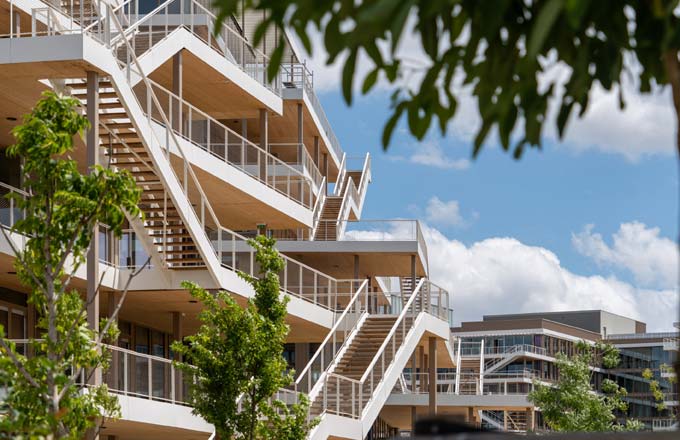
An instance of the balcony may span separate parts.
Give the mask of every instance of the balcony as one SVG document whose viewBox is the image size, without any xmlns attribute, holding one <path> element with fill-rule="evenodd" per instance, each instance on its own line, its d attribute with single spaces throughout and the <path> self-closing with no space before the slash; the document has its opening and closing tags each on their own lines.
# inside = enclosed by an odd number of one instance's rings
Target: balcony
<svg viewBox="0 0 680 440">
<path fill-rule="evenodd" d="M 340 143 L 335 134 L 319 100 L 314 90 L 313 81 L 313 74 L 304 63 L 295 62 L 293 63 L 283 63 L 280 70 L 278 81 L 281 87 L 281 94 L 284 99 L 302 99 L 306 96 L 317 117 L 322 130 L 329 143 L 329 148 L 335 157 L 338 164 L 342 158 L 343 153 Z"/>
</svg>

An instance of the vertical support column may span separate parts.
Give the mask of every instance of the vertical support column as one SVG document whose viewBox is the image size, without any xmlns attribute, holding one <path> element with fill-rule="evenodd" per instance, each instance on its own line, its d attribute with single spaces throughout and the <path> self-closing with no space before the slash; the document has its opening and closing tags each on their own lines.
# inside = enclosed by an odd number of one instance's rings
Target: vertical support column
<svg viewBox="0 0 680 440">
<path fill-rule="evenodd" d="M 324 177 L 328 180 L 328 155 L 327 153 L 323 153 L 323 162 L 322 173 Z M 327 187 L 325 188 L 326 195 L 328 194 Z M 338 182 L 336 182 L 337 186 Z"/>
<path fill-rule="evenodd" d="M 318 136 L 314 136 L 314 162 L 318 169 L 320 166 L 320 151 L 319 138 Z"/>
<path fill-rule="evenodd" d="M 309 343 L 295 343 L 295 363 L 296 379 L 302 371 L 309 362 Z M 307 390 L 308 393 L 311 390 Z"/>
<path fill-rule="evenodd" d="M 246 141 L 248 138 L 248 120 L 244 117 L 241 121 L 241 134 L 242 138 L 241 145 L 241 155 L 240 153 L 242 167 L 247 164 L 247 156 Z"/>
<path fill-rule="evenodd" d="M 266 109 L 259 109 L 260 131 L 260 148 L 264 151 L 269 152 L 268 133 L 268 113 Z M 260 180 L 267 182 L 267 155 L 260 155 L 263 156 L 259 159 L 260 169 Z"/>
<path fill-rule="evenodd" d="M 424 348 L 422 345 L 418 345 L 418 356 L 419 372 L 418 370 L 419 383 L 418 390 L 421 392 L 425 390 L 424 383 L 425 385 L 425 374 L 424 376 L 425 368 L 425 359 Z"/>
<path fill-rule="evenodd" d="M 526 426 L 526 431 L 534 431 L 535 429 L 535 423 L 534 412 L 532 408 L 528 407 L 526 410 L 526 421 L 527 419 Z"/>
<path fill-rule="evenodd" d="M 21 16 L 19 11 L 13 11 L 12 15 L 13 21 L 12 25 L 13 29 L 10 31 L 13 32 L 16 37 L 20 37 L 21 35 Z"/>
<path fill-rule="evenodd" d="M 508 412 L 507 410 L 503 410 L 503 431 L 507 431 L 507 426 Z"/>
<path fill-rule="evenodd" d="M 479 388 L 477 394 L 479 395 L 483 395 L 483 390 L 484 364 L 485 354 L 484 339 L 482 338 L 480 345 L 480 353 L 479 382 L 478 380 Z"/>
<path fill-rule="evenodd" d="M 173 113 L 171 116 L 173 120 L 172 122 L 173 128 L 181 133 L 183 132 L 182 113 L 182 108 L 181 101 L 183 97 L 183 61 L 182 50 L 173 55 L 172 62 L 172 90 L 173 94 L 179 97 L 179 102 L 173 103 Z"/>
<path fill-rule="evenodd" d="M 302 103 L 298 103 L 297 106 L 297 152 L 298 162 L 302 163 L 303 146 L 304 138 L 304 116 L 303 107 Z"/>
<path fill-rule="evenodd" d="M 412 393 L 416 393 L 416 389 L 417 381 L 416 383 L 417 361 L 417 357 L 415 349 L 411 358 L 411 389 Z M 411 431 L 414 432 L 417 415 L 416 406 L 411 406 Z"/>
<path fill-rule="evenodd" d="M 87 286 L 87 319 L 88 327 L 95 332 L 99 332 L 99 318 L 100 314 L 98 285 L 99 275 L 98 265 L 99 255 L 99 227 L 96 223 L 93 228 L 91 241 L 87 256 L 86 266 Z M 99 133 L 98 121 L 99 109 L 99 77 L 97 72 L 87 71 L 87 90 L 86 94 L 87 116 L 90 125 L 86 135 L 87 164 L 90 169 L 98 163 Z M 100 385 L 102 381 L 101 368 L 97 368 L 90 377 L 88 383 L 92 385 Z M 97 431 L 90 429 L 86 435 L 87 440 L 99 439 Z"/>
<path fill-rule="evenodd" d="M 428 343 L 429 343 L 428 351 L 429 357 L 429 364 L 428 368 L 429 374 L 429 378 L 428 382 L 429 388 L 429 414 L 432 416 L 436 415 L 437 411 L 437 366 L 436 362 L 437 342 L 435 337 L 429 337 Z"/>
<path fill-rule="evenodd" d="M 184 314 L 180 312 L 172 312 L 172 339 L 175 341 L 181 341 L 183 338 L 183 334 Z M 182 372 L 176 369 L 175 370 L 174 381 L 175 379 L 174 387 L 175 393 L 174 397 L 175 401 L 183 401 L 183 381 Z M 182 359 L 181 354 L 175 353 L 173 354 L 174 360 L 181 361 Z"/>
<path fill-rule="evenodd" d="M 353 279 L 355 280 L 359 280 L 359 264 L 360 260 L 359 255 L 354 254 L 354 261 L 353 265 L 354 269 L 353 274 Z M 352 284 L 352 292 L 355 292 L 359 287 L 359 281 L 354 281 Z M 369 313 L 372 311 L 369 308 L 369 304 L 365 304 L 366 308 Z"/>
<path fill-rule="evenodd" d="M 109 369 L 109 379 L 106 384 L 112 389 L 117 390 L 120 390 L 119 377 L 119 351 L 111 350 L 111 361 Z M 109 319 L 113 318 L 113 313 L 119 302 L 121 295 L 119 292 L 111 292 L 108 294 L 107 309 L 107 314 Z M 111 341 L 113 345 L 117 345 L 117 341 Z M 116 324 L 118 320 L 116 316 L 115 320 Z"/>
</svg>

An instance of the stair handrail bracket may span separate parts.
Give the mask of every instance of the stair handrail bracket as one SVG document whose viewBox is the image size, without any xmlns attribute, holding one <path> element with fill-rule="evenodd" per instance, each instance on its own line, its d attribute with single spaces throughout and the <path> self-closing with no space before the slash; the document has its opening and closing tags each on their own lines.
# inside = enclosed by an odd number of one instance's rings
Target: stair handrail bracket
<svg viewBox="0 0 680 440">
<path fill-rule="evenodd" d="M 346 349 L 349 342 L 367 315 L 368 295 L 368 280 L 363 280 L 327 335 L 305 367 L 300 373 L 294 384 L 294 388 L 296 392 L 306 389 L 311 402 L 317 396 L 323 385 L 324 377 L 333 370 L 338 360 Z M 313 379 L 314 365 L 317 360 L 320 364 L 320 376 L 315 380 Z M 341 346 L 337 347 L 337 333 L 342 331 L 344 335 Z M 346 326 L 353 313 L 356 318 L 350 327 Z M 330 358 L 326 359 L 325 352 L 330 348 Z"/>
</svg>

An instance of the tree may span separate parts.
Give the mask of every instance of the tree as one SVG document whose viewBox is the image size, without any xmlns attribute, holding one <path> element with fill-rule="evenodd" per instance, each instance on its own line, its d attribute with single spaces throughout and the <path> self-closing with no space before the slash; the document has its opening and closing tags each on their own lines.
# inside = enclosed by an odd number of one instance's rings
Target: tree
<svg viewBox="0 0 680 440">
<path fill-rule="evenodd" d="M 26 215 L 12 227 L 12 232 L 23 235 L 26 240 L 23 249 L 18 249 L 7 232 L 1 227 L 5 240 L 13 247 L 17 277 L 28 290 L 28 302 L 36 307 L 38 338 L 30 340 L 26 347 L 20 347 L 5 338 L 4 330 L 0 325 L 0 386 L 6 393 L 0 399 L 0 432 L 13 438 L 82 438 L 87 430 L 96 428 L 101 417 L 112 417 L 118 414 L 117 400 L 108 394 L 106 385 L 92 386 L 84 393 L 79 379 L 108 364 L 106 353 L 99 349 L 102 341 L 116 339 L 118 330 L 114 322 L 126 292 L 109 319 L 102 319 L 98 333 L 88 328 L 85 303 L 78 291 L 71 287 L 71 282 L 77 270 L 85 261 L 96 223 L 105 223 L 119 237 L 126 211 L 132 215 L 139 215 L 137 204 L 141 195 L 129 173 L 95 166 L 88 175 L 79 174 L 76 161 L 66 157 L 73 149 L 73 138 L 88 127 L 88 120 L 79 113 L 79 101 L 46 91 L 35 107 L 13 131 L 17 143 L 8 148 L 8 155 L 23 158 L 23 178 L 29 194 L 26 198 L 15 197 L 16 204 Z"/>
<path fill-rule="evenodd" d="M 183 362 L 176 362 L 177 367 L 189 377 L 195 377 L 190 388 L 190 400 L 194 408 L 193 412 L 214 425 L 220 439 L 297 439 L 304 438 L 315 422 L 308 422 L 308 400 L 301 394 L 299 403 L 288 405 L 281 401 L 269 402 L 276 392 L 292 383 L 293 377 L 283 357 L 283 345 L 289 329 L 285 322 L 287 298 L 281 299 L 278 274 L 284 268 L 284 261 L 274 248 L 275 240 L 262 236 L 248 242 L 256 249 L 255 259 L 259 265 L 259 279 L 241 272 L 240 276 L 253 286 L 256 294 L 243 309 L 227 291 L 209 292 L 193 283 L 184 282 L 182 286 L 204 305 L 198 317 L 202 324 L 197 333 L 172 344 L 173 351 L 183 357 Z"/>
<path fill-rule="evenodd" d="M 649 383 L 650 392 L 656 404 L 657 411 L 661 412 L 667 410 L 672 415 L 677 415 L 677 409 L 674 407 L 668 408 L 664 401 L 665 399 L 665 394 L 658 380 L 654 378 L 654 372 L 648 368 L 642 371 L 642 377 L 648 381 Z M 661 364 L 659 369 L 661 373 L 669 373 L 669 377 L 665 380 L 673 387 L 677 382 L 677 376 L 671 375 L 674 369 L 666 364 Z"/>
<path fill-rule="evenodd" d="M 559 379 L 555 385 L 546 385 L 537 380 L 534 384 L 534 389 L 528 396 L 529 400 L 540 409 L 547 424 L 552 430 L 569 432 L 582 431 L 597 432 L 608 431 L 641 430 L 643 426 L 639 421 L 628 420 L 625 426 L 616 423 L 615 411 L 626 411 L 627 405 L 622 399 L 626 394 L 626 390 L 610 379 L 603 379 L 601 386 L 601 394 L 592 389 L 591 382 L 594 366 L 602 366 L 606 368 L 612 368 L 619 364 L 619 352 L 614 346 L 600 343 L 590 346 L 583 341 L 576 345 L 578 353 L 571 357 L 559 352 L 556 357 L 556 362 L 559 372 Z"/>
<path fill-rule="evenodd" d="M 311 54 L 310 30 L 322 33 L 328 64 L 343 59 L 342 90 L 347 104 L 352 102 L 354 84 L 361 81 L 363 94 L 369 92 L 381 77 L 393 85 L 392 112 L 383 129 L 383 147 L 387 147 L 398 120 L 405 114 L 411 134 L 421 140 L 433 122 L 437 121 L 442 134 L 446 133 L 449 121 L 454 117 L 462 91 L 458 84 L 470 86 L 482 121 L 474 142 L 473 156 L 477 155 L 492 129 L 497 129 L 503 148 L 519 158 L 527 145 L 540 148 L 545 121 L 554 120 L 561 138 L 573 111 L 583 116 L 589 105 L 589 94 L 597 83 L 607 90 L 618 90 L 621 108 L 626 104 L 620 84 L 624 76 L 630 77 L 639 92 L 648 93 L 657 85 L 671 84 L 676 116 L 680 116 L 680 63 L 677 58 L 680 45 L 680 18 L 674 12 L 679 0 L 546 0 L 540 1 L 518 0 L 479 1 L 473 0 L 367 0 L 359 2 L 334 0 L 215 0 L 221 19 L 239 15 L 241 7 L 265 17 L 253 32 L 253 44 L 259 45 L 269 29 L 278 28 L 278 43 L 272 53 L 268 73 L 273 78 L 282 60 L 284 48 L 284 29 L 290 29 Z M 398 52 L 399 42 L 412 34 L 420 42 L 424 61 L 415 66 L 411 58 Z M 365 59 L 373 67 L 360 79 L 356 69 L 358 61 Z M 561 66 L 568 78 L 562 90 L 555 66 Z M 550 111 L 550 99 L 556 102 L 556 111 Z M 403 83 L 407 76 L 416 82 Z"/>
</svg>

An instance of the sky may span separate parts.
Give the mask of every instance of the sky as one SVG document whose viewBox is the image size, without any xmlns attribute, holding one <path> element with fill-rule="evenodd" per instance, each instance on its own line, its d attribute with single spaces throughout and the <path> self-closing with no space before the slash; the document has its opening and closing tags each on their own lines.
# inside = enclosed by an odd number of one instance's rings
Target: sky
<svg viewBox="0 0 680 440">
<path fill-rule="evenodd" d="M 590 108 L 583 120 L 571 120 L 565 139 L 559 140 L 547 129 L 542 150 L 528 149 L 519 162 L 503 151 L 492 135 L 477 159 L 471 159 L 472 142 L 478 122 L 475 100 L 463 97 L 445 138 L 434 129 L 419 143 L 399 124 L 387 153 L 381 147 L 382 128 L 389 115 L 390 89 L 385 83 L 348 107 L 341 96 L 339 66 L 324 66 L 324 56 L 319 50 L 308 61 L 314 72 L 314 86 L 337 136 L 348 156 L 372 155 L 372 179 L 361 219 L 417 218 L 423 222 L 428 248 L 431 280 L 452 292 L 456 321 L 480 320 L 484 314 L 590 309 L 603 309 L 647 322 L 649 331 L 670 331 L 678 320 L 678 259 L 674 237 L 678 237 L 678 166 L 674 148 L 674 117 L 669 90 L 657 90 L 653 95 L 639 96 L 630 85 L 623 85 L 628 104 L 624 112 L 618 109 L 616 95 L 602 90 L 592 91 Z M 417 44 L 406 39 L 404 44 L 417 59 Z"/>
</svg>

